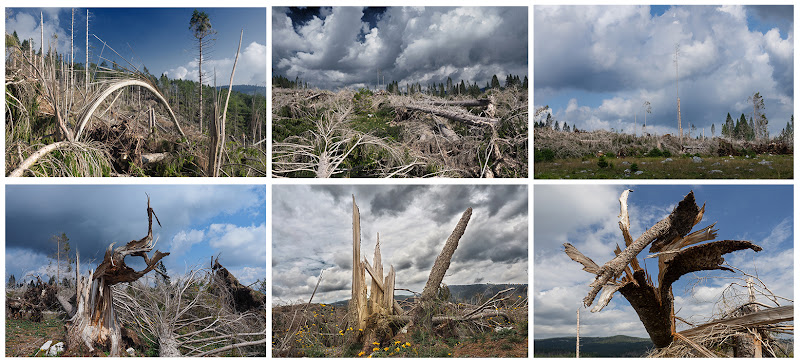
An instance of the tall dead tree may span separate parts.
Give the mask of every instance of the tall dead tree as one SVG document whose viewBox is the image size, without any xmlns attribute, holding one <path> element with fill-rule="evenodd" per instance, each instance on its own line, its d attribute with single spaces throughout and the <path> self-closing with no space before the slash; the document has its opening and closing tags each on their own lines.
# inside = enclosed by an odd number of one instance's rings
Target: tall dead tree
<svg viewBox="0 0 800 363">
<path fill-rule="evenodd" d="M 151 259 L 148 254 L 155 246 L 152 234 L 152 220 L 155 215 L 148 196 L 147 210 L 148 218 L 148 231 L 146 236 L 138 240 L 132 240 L 125 245 L 113 249 L 113 243 L 109 245 L 103 260 L 93 273 L 90 271 L 89 277 L 79 276 L 76 286 L 76 307 L 71 306 L 66 300 L 60 299 L 61 304 L 71 316 L 66 325 L 68 349 L 73 350 L 85 345 L 90 352 L 94 352 L 97 346 L 109 351 L 111 356 L 119 356 L 123 348 L 121 327 L 115 311 L 112 290 L 112 286 L 121 283 L 135 281 L 154 269 L 159 261 L 170 254 L 156 251 Z M 137 271 L 127 266 L 124 260 L 126 256 L 142 257 L 146 265 L 145 269 Z M 76 275 L 79 275 L 79 262 L 76 262 Z M 160 223 L 156 215 L 156 220 L 160 227 Z"/>
<path fill-rule="evenodd" d="M 625 190 L 619 199 L 620 205 L 619 224 L 626 246 L 625 250 L 615 249 L 616 256 L 601 267 L 568 243 L 564 244 L 566 254 L 573 260 L 582 264 L 585 271 L 595 274 L 596 278 L 590 285 L 590 292 L 583 301 L 585 306 L 590 306 L 602 288 L 599 300 L 591 311 L 598 312 L 609 303 L 614 293 L 618 291 L 625 297 L 637 313 L 656 348 L 665 348 L 676 338 L 674 306 L 672 284 L 685 274 L 705 270 L 719 270 L 734 271 L 723 265 L 724 261 L 722 255 L 739 250 L 750 249 L 757 252 L 762 248 L 748 241 L 730 240 L 717 241 L 699 245 L 695 244 L 715 239 L 717 235 L 713 224 L 692 233 L 691 229 L 702 220 L 706 205 L 698 209 L 693 192 L 688 193 L 670 215 L 655 224 L 634 241 L 629 232 L 630 225 L 627 207 L 627 199 L 631 190 Z M 657 256 L 659 269 L 656 286 L 647 272 L 638 264 L 637 255 L 649 245 L 649 251 Z"/>
<path fill-rule="evenodd" d="M 682 145 L 683 139 L 683 135 L 681 121 L 680 101 L 679 94 L 678 79 L 679 81 L 678 72 L 678 57 L 680 48 L 677 43 L 675 46 L 675 53 L 674 60 L 676 71 L 676 86 L 677 108 L 677 117 L 679 129 L 680 141 Z"/>
</svg>

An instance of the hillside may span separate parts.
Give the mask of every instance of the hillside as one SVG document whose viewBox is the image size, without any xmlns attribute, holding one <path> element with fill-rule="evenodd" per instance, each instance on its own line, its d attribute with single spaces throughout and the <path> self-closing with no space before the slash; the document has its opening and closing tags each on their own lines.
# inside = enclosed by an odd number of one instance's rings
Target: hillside
<svg viewBox="0 0 800 363">
<path fill-rule="evenodd" d="M 520 86 L 493 89 L 483 92 L 436 95 L 419 91 L 402 93 L 398 91 L 342 90 L 335 92 L 318 89 L 272 87 L 272 105 L 273 177 L 527 177 L 528 159 L 527 90 Z"/>
<path fill-rule="evenodd" d="M 647 351 L 653 348 L 652 342 L 646 338 L 639 338 L 622 335 L 607 337 L 581 337 L 580 352 L 580 357 L 641 357 L 646 355 Z M 558 337 L 560 338 L 534 339 L 534 357 L 575 357 L 575 337 Z"/>
</svg>

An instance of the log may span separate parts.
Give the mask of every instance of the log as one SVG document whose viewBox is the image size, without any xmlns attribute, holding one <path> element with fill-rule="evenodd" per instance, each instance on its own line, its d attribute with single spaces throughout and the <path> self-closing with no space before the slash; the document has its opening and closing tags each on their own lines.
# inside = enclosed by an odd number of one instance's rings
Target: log
<svg viewBox="0 0 800 363">
<path fill-rule="evenodd" d="M 743 316 L 716 320 L 679 332 L 686 337 L 691 337 L 705 334 L 706 331 L 720 325 L 730 327 L 734 327 L 738 329 L 745 329 L 750 327 L 770 325 L 793 320 L 793 315 L 794 309 L 793 305 L 787 305 L 763 310 Z"/>
<path fill-rule="evenodd" d="M 141 156 L 141 160 L 143 164 L 147 164 L 159 162 L 165 159 L 169 156 L 169 153 L 151 153 L 147 154 L 142 154 Z"/>
<path fill-rule="evenodd" d="M 431 113 L 435 115 L 447 118 L 451 120 L 460 122 L 476 126 L 494 126 L 501 120 L 494 118 L 481 117 L 465 112 L 455 111 L 450 109 L 432 106 L 409 104 L 400 104 L 393 107 L 402 107 L 413 110 Z"/>
<path fill-rule="evenodd" d="M 449 100 L 451 101 L 443 100 L 433 100 L 429 102 L 431 105 L 438 106 L 449 106 L 472 107 L 487 107 L 490 103 L 490 99 L 476 99 L 474 100 Z"/>
</svg>

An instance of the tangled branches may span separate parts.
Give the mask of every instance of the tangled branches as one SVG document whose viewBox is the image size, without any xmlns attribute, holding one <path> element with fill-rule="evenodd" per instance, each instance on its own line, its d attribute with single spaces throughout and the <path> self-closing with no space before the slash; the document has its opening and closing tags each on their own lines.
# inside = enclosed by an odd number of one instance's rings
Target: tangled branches
<svg viewBox="0 0 800 363">
<path fill-rule="evenodd" d="M 118 286 L 113 289 L 114 296 L 119 306 L 121 320 L 136 331 L 153 346 L 158 346 L 160 356 L 208 356 L 219 355 L 233 350 L 237 356 L 264 356 L 266 351 L 266 332 L 264 311 L 251 310 L 237 313 L 233 303 L 233 298 L 220 280 L 209 270 L 203 269 L 191 271 L 184 276 L 168 282 L 163 280 L 137 281 L 126 286 Z"/>
</svg>

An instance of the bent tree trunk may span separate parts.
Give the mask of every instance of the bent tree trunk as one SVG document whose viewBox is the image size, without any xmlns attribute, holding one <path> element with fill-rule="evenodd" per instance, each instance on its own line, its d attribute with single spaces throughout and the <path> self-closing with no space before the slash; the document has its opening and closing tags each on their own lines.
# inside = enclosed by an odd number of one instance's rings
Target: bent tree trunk
<svg viewBox="0 0 800 363">
<path fill-rule="evenodd" d="M 77 303 L 74 314 L 66 324 L 68 349 L 80 349 L 84 344 L 90 353 L 95 353 L 95 349 L 100 348 L 108 351 L 111 356 L 119 356 L 122 350 L 121 343 L 122 338 L 121 327 L 114 310 L 114 303 L 112 297 L 112 286 L 119 283 L 135 281 L 153 269 L 160 260 L 170 254 L 156 251 L 152 258 L 148 258 L 148 254 L 155 246 L 152 235 L 152 219 L 155 214 L 150 204 L 148 195 L 147 213 L 148 217 L 148 233 L 144 238 L 132 241 L 123 246 L 113 249 L 113 242 L 107 249 L 103 261 L 89 277 L 80 277 L 76 287 L 76 299 Z M 125 264 L 124 258 L 128 255 L 142 257 L 147 267 L 140 271 L 136 271 Z M 160 227 L 160 222 L 156 215 L 156 220 Z"/>
</svg>

